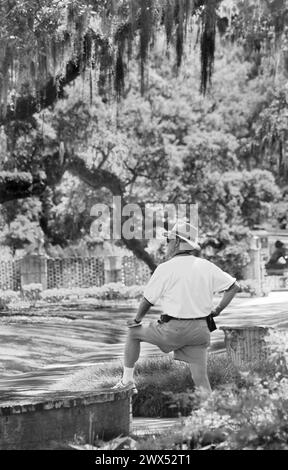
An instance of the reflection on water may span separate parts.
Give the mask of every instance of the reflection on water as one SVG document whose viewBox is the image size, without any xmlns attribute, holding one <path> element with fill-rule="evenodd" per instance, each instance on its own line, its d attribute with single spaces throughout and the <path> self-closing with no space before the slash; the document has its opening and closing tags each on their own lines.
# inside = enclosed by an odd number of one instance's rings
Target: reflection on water
<svg viewBox="0 0 288 470">
<path fill-rule="evenodd" d="M 1 356 L 0 367 L 0 387 L 2 398 L 19 394 L 23 395 L 47 392 L 51 384 L 78 369 L 101 362 L 122 358 L 124 341 L 127 330 L 126 321 L 135 316 L 135 308 L 118 308 L 98 310 L 85 305 L 85 309 L 67 308 L 60 307 L 39 310 L 25 315 L 13 316 L 1 316 L 0 323 Z M 286 327 L 288 318 L 287 311 L 288 292 L 282 293 L 272 293 L 267 299 L 234 299 L 231 305 L 217 320 L 217 325 L 262 324 Z M 222 331 L 218 330 L 211 335 L 211 350 L 215 351 L 224 349 L 224 336 Z M 141 356 L 157 355 L 162 354 L 157 347 L 143 343 L 141 349 Z M 153 309 L 147 316 L 147 321 L 157 319 L 160 312 Z"/>
<path fill-rule="evenodd" d="M 66 308 L 64 313 L 58 309 L 42 310 L 28 315 L 23 314 L 15 316 L 1 316 L 0 325 L 1 356 L 0 367 L 1 374 L 0 383 L 1 397 L 42 393 L 49 391 L 49 385 L 53 384 L 67 374 L 81 368 L 109 360 L 122 359 L 123 347 L 127 330 L 126 321 L 135 316 L 135 309 L 129 308 L 117 308 L 101 310 L 89 309 L 86 305 L 85 309 Z M 146 344 L 143 348 L 143 355 L 158 354 L 158 349 Z M 157 319 L 160 313 L 154 312 L 149 315 L 150 319 Z"/>
</svg>

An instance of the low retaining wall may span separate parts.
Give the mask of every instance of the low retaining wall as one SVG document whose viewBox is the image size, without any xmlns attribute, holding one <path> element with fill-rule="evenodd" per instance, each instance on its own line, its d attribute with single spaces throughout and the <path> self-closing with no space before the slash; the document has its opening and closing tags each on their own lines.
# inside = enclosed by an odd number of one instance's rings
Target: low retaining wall
<svg viewBox="0 0 288 470">
<path fill-rule="evenodd" d="M 282 274 L 284 275 L 270 275 L 266 276 L 266 284 L 271 291 L 287 291 L 288 289 L 288 278 L 287 274 Z"/>
<path fill-rule="evenodd" d="M 219 328 L 224 331 L 226 351 L 229 359 L 237 366 L 241 366 L 253 362 L 255 363 L 267 358 L 268 353 L 268 349 L 266 345 L 265 338 L 269 332 L 270 328 L 265 326 L 235 326 L 233 327 L 223 326 Z"/>
<path fill-rule="evenodd" d="M 76 393 L 70 395 L 63 393 L 38 397 L 29 403 L 19 402 L 14 404 L 0 403 L 0 450 L 11 450 L 48 449 L 56 443 L 64 445 L 74 440 L 75 436 L 82 439 L 86 443 L 92 443 L 96 439 L 110 439 L 121 435 L 129 435 L 131 420 L 131 390 L 117 391 L 106 390 L 92 394 Z"/>
</svg>

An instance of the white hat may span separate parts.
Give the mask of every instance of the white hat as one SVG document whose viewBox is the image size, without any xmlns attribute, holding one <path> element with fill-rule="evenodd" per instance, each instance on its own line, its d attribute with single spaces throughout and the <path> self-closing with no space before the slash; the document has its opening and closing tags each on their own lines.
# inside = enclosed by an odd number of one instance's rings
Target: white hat
<svg viewBox="0 0 288 470">
<path fill-rule="evenodd" d="M 174 238 L 174 240 L 177 236 L 189 244 L 192 248 L 200 250 L 201 249 L 199 244 L 198 243 L 198 228 L 185 221 L 178 221 L 173 227 L 170 231 L 166 231 L 164 234 L 165 237 L 170 238 Z"/>
</svg>

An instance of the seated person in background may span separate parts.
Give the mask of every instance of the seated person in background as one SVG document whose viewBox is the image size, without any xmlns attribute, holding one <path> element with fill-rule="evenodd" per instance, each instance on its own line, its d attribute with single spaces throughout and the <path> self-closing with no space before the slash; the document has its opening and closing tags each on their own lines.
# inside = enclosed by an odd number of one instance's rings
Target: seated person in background
<svg viewBox="0 0 288 470">
<path fill-rule="evenodd" d="M 267 267 L 275 267 L 280 268 L 284 267 L 287 263 L 286 249 L 284 243 L 279 240 L 278 239 L 275 243 L 275 249 L 270 258 L 267 264 Z"/>
</svg>

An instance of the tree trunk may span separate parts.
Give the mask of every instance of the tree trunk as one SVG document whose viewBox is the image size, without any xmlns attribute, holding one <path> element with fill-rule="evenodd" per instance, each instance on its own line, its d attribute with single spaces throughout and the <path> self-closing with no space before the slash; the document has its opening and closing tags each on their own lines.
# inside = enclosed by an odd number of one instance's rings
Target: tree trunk
<svg viewBox="0 0 288 470">
<path fill-rule="evenodd" d="M 91 187 L 97 189 L 100 187 L 105 187 L 109 189 L 114 196 L 120 196 L 123 205 L 127 203 L 124 198 L 124 191 L 123 186 L 119 178 L 114 174 L 102 169 L 88 169 L 83 160 L 75 157 L 67 166 L 68 171 L 75 176 L 79 177 L 84 182 Z M 145 249 L 142 242 L 137 239 L 127 240 L 129 239 L 121 238 L 126 247 L 134 253 L 136 257 L 140 259 L 146 263 L 152 272 L 157 268 L 153 258 Z"/>
<path fill-rule="evenodd" d="M 138 259 L 140 259 L 145 262 L 151 271 L 151 273 L 153 273 L 157 266 L 152 256 L 147 252 L 143 246 L 143 245 L 140 240 L 136 239 L 132 239 L 130 240 L 123 238 L 122 240 L 127 248 L 133 252 Z"/>
</svg>

